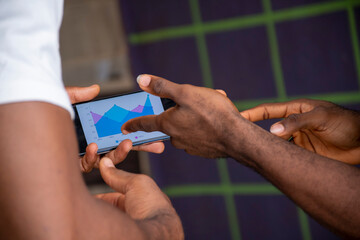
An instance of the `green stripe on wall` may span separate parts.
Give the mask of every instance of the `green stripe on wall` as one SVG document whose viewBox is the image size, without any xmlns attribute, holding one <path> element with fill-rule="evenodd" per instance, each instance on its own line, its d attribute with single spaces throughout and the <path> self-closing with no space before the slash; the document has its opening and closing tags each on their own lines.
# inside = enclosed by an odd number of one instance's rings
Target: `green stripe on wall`
<svg viewBox="0 0 360 240">
<path fill-rule="evenodd" d="M 315 4 L 308 4 L 310 5 L 296 7 L 283 10 L 273 11 L 271 17 L 274 22 L 280 22 L 310 17 L 345 10 L 350 6 L 352 7 L 360 5 L 360 0 L 351 0 L 345 1 L 339 0 L 341 1 L 334 1 Z M 132 45 L 143 44 L 176 38 L 194 36 L 197 34 L 198 30 L 196 25 L 184 25 L 186 26 L 181 26 L 159 29 L 137 33 L 130 34 L 129 41 Z M 264 14 L 257 14 L 240 17 L 231 18 L 229 19 L 202 23 L 202 31 L 205 33 L 214 33 L 252 27 L 267 24 L 268 20 L 268 16 L 265 12 Z"/>
</svg>

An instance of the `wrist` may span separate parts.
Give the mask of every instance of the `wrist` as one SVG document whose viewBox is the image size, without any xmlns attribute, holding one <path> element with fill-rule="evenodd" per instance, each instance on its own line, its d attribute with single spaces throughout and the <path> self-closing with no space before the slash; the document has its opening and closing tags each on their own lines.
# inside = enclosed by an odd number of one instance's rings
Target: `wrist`
<svg viewBox="0 0 360 240">
<path fill-rule="evenodd" d="M 231 134 L 226 134 L 223 140 L 225 150 L 228 156 L 234 159 L 244 165 L 252 168 L 257 171 L 261 168 L 260 164 L 261 162 L 262 150 L 266 140 L 265 139 L 269 137 L 267 132 L 260 127 L 249 121 L 238 114 L 234 119 L 229 122 L 230 129 L 228 132 Z"/>
</svg>

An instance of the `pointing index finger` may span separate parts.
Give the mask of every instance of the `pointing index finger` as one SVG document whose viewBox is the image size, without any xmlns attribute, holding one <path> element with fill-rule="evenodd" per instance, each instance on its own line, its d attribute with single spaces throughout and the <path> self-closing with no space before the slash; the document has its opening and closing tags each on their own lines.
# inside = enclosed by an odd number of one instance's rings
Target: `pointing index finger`
<svg viewBox="0 0 360 240">
<path fill-rule="evenodd" d="M 141 131 L 149 132 L 156 131 L 161 131 L 157 118 L 161 115 L 147 115 L 149 116 L 136 117 L 138 118 L 131 119 L 122 125 L 121 129 L 124 135 L 125 134 L 132 132 Z"/>
</svg>

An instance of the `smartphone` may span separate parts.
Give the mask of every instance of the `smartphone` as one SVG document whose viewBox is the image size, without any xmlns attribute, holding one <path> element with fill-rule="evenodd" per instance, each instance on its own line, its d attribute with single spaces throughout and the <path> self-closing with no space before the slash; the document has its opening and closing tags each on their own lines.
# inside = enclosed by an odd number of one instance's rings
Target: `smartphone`
<svg viewBox="0 0 360 240">
<path fill-rule="evenodd" d="M 125 135 L 122 134 L 121 129 L 122 125 L 127 121 L 133 118 L 148 115 L 156 115 L 160 114 L 169 108 L 176 105 L 172 100 L 158 97 L 143 91 L 109 97 L 91 101 L 85 102 L 73 105 L 75 116 L 74 120 L 79 147 L 79 156 L 85 155 L 87 145 L 95 142 L 98 146 L 98 154 L 102 154 L 114 149 L 118 146 L 120 142 L 126 139 L 132 140 L 134 146 L 161 140 L 170 139 L 167 135 L 158 131 L 148 133 L 141 131 L 136 132 Z"/>
</svg>

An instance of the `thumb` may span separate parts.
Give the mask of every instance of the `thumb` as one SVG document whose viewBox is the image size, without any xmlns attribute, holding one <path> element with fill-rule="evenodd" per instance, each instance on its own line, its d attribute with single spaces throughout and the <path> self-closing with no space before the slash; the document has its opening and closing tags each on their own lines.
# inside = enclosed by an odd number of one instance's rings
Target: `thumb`
<svg viewBox="0 0 360 240">
<path fill-rule="evenodd" d="M 179 90 L 183 87 L 179 84 L 177 84 L 169 81 L 160 77 L 155 76 L 146 74 L 142 74 L 137 77 L 137 81 L 141 89 L 151 94 L 158 96 L 162 98 L 167 98 L 171 99 L 177 103 L 179 103 L 180 97 L 180 92 Z"/>
<path fill-rule="evenodd" d="M 66 87 L 66 90 L 70 99 L 72 104 L 91 100 L 96 97 L 99 93 L 100 92 L 100 88 L 99 85 L 95 84 L 94 85 L 87 87 Z"/>
<path fill-rule="evenodd" d="M 99 168 L 100 170 L 101 175 L 106 184 L 112 188 L 114 190 L 123 194 L 125 194 L 128 190 L 128 184 L 135 176 L 135 174 L 134 174 L 117 169 L 115 167 L 111 159 L 107 157 L 105 157 L 101 159 Z"/>
<path fill-rule="evenodd" d="M 310 112 L 299 114 L 294 114 L 290 115 L 286 118 L 279 122 L 278 122 L 271 126 L 270 131 L 272 133 L 285 139 L 289 138 L 292 135 L 296 132 L 301 130 L 308 129 L 315 129 L 317 128 L 319 124 L 319 120 L 314 111 L 310 111 Z"/>
</svg>

